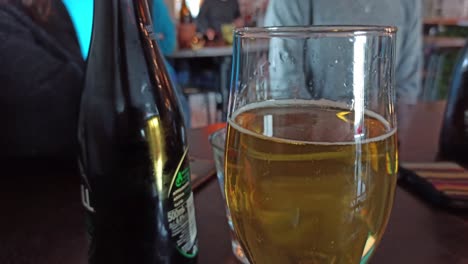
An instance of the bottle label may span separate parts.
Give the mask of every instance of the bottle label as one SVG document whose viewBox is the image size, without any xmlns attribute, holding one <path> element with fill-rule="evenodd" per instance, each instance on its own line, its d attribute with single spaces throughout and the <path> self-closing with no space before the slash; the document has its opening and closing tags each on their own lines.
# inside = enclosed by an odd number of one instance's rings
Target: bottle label
<svg viewBox="0 0 468 264">
<path fill-rule="evenodd" d="M 189 167 L 178 170 L 174 176 L 168 194 L 169 205 L 167 209 L 167 216 L 168 226 L 171 232 L 171 236 L 179 252 L 184 256 L 190 258 L 195 257 L 198 251 L 197 242 L 197 232 L 193 194 L 191 188 Z"/>
<path fill-rule="evenodd" d="M 95 209 L 93 206 L 93 201 L 91 197 L 90 185 L 85 175 L 83 167 L 81 162 L 79 162 L 79 166 L 81 178 L 81 201 L 86 211 L 85 219 L 87 239 L 89 243 L 88 250 L 88 257 L 90 257 L 94 254 L 96 247 L 95 241 L 93 240 L 94 232 L 94 227 L 92 219 L 92 215 L 95 213 Z"/>
</svg>

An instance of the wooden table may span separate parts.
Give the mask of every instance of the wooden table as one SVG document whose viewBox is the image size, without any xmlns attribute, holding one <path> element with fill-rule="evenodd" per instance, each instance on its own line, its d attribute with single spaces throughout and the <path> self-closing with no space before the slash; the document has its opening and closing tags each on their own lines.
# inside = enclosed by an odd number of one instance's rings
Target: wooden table
<svg viewBox="0 0 468 264">
<path fill-rule="evenodd" d="M 3 169 L 0 185 L 0 254 L 0 263 L 10 264 L 23 263 L 71 264 L 86 263 L 86 243 L 83 214 L 84 212 L 80 202 L 79 179 L 77 174 L 66 165 L 56 164 L 51 165 L 35 164 L 7 164 L 8 169 Z M 403 190 L 398 189 L 390 222 L 381 244 L 378 248 L 371 263 L 435 263 L 468 263 L 468 223 L 461 218 L 429 205 Z M 213 178 L 195 190 L 195 197 L 200 251 L 198 264 L 217 264 L 236 263 L 236 259 L 231 253 L 228 228 L 226 222 L 223 203 L 217 181 Z M 399 108 L 401 118 L 400 127 L 401 156 L 403 161 L 429 161 L 435 158 L 436 144 L 444 107 L 444 103 L 429 103 Z M 207 135 L 214 130 L 205 128 L 191 131 L 189 137 L 191 144 L 192 155 L 202 159 L 211 159 L 211 151 L 208 146 Z"/>
</svg>

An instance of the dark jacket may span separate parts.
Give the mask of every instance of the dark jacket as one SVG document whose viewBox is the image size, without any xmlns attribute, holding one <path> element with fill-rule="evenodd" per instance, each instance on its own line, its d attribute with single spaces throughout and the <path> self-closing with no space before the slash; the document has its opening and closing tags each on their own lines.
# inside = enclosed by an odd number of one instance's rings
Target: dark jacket
<svg viewBox="0 0 468 264">
<path fill-rule="evenodd" d="M 0 118 L 1 122 L 0 135 L 0 157 L 73 157 L 77 148 L 77 126 L 78 114 L 85 64 L 81 56 L 79 46 L 73 25 L 65 7 L 60 0 L 53 0 L 52 5 L 52 11 L 47 21 L 42 23 L 33 20 L 21 5 L 0 3 Z"/>
</svg>

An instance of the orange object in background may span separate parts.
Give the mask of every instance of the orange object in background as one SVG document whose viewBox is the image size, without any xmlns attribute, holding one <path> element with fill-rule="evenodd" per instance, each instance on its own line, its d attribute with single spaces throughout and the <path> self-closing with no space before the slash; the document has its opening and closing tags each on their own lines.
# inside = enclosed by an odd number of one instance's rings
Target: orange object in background
<svg viewBox="0 0 468 264">
<path fill-rule="evenodd" d="M 196 26 L 193 22 L 189 24 L 179 24 L 177 29 L 178 31 L 178 44 L 180 49 L 191 48 L 191 44 L 192 40 L 196 34 Z"/>
<path fill-rule="evenodd" d="M 193 23 L 193 17 L 189 8 L 186 3 L 186 0 L 183 0 L 182 3 L 179 14 L 179 20 L 180 24 L 189 24 Z"/>
<path fill-rule="evenodd" d="M 193 17 L 187 5 L 186 0 L 183 0 L 182 3 L 181 8 L 179 12 L 179 24 L 177 29 L 178 33 L 178 40 L 179 48 L 183 49 L 186 48 L 191 48 L 191 44 L 192 40 L 196 33 L 196 26 L 194 22 L 193 21 Z"/>
</svg>

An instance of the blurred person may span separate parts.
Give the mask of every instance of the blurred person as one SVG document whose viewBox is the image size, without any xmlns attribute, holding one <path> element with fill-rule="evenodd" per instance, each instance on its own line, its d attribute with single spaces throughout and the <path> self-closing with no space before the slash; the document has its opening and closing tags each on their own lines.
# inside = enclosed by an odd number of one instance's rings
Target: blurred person
<svg viewBox="0 0 468 264">
<path fill-rule="evenodd" d="M 208 40 L 213 41 L 216 37 L 216 36 L 221 34 L 221 28 L 223 24 L 232 24 L 236 27 L 241 27 L 245 25 L 241 17 L 239 5 L 238 0 L 204 0 L 200 9 L 200 11 L 196 20 L 197 27 L 197 31 L 204 33 L 207 36 Z"/>
<path fill-rule="evenodd" d="M 65 7 L 60 0 L 0 0 L 0 81 L 1 85 L 0 106 L 0 117 L 2 124 L 0 131 L 0 145 L 2 150 L 0 156 L 4 158 L 55 158 L 68 160 L 74 163 L 77 146 L 77 125 L 80 101 L 85 64 L 81 54 L 76 34 L 68 13 Z"/>
<path fill-rule="evenodd" d="M 392 25 L 398 27 L 396 46 L 396 90 L 399 101 L 410 103 L 416 103 L 421 90 L 421 81 L 423 54 L 422 37 L 422 5 L 421 0 L 358 0 L 354 1 L 334 0 L 270 0 L 265 19 L 265 26 L 296 26 L 319 25 Z M 313 87 L 316 93 L 326 94 L 339 93 L 338 89 L 332 91 L 322 90 L 324 88 Z M 300 85 L 309 81 L 303 78 L 294 78 L 295 84 Z M 340 74 L 336 71 L 330 71 L 330 75 Z M 336 54 L 336 51 L 328 50 L 329 54 Z M 283 78 L 277 74 L 278 79 Z M 310 68 L 311 66 L 304 66 Z"/>
<path fill-rule="evenodd" d="M 152 7 L 152 12 L 153 24 L 156 36 L 161 52 L 166 56 L 171 54 L 175 51 L 176 47 L 176 29 L 175 24 L 170 15 L 168 8 L 163 0 L 153 0 Z"/>
<path fill-rule="evenodd" d="M 265 22 L 265 15 L 267 8 L 269 4 L 269 0 L 260 0 L 260 3 L 258 4 L 257 11 L 257 26 L 259 27 L 263 27 Z"/>
</svg>

